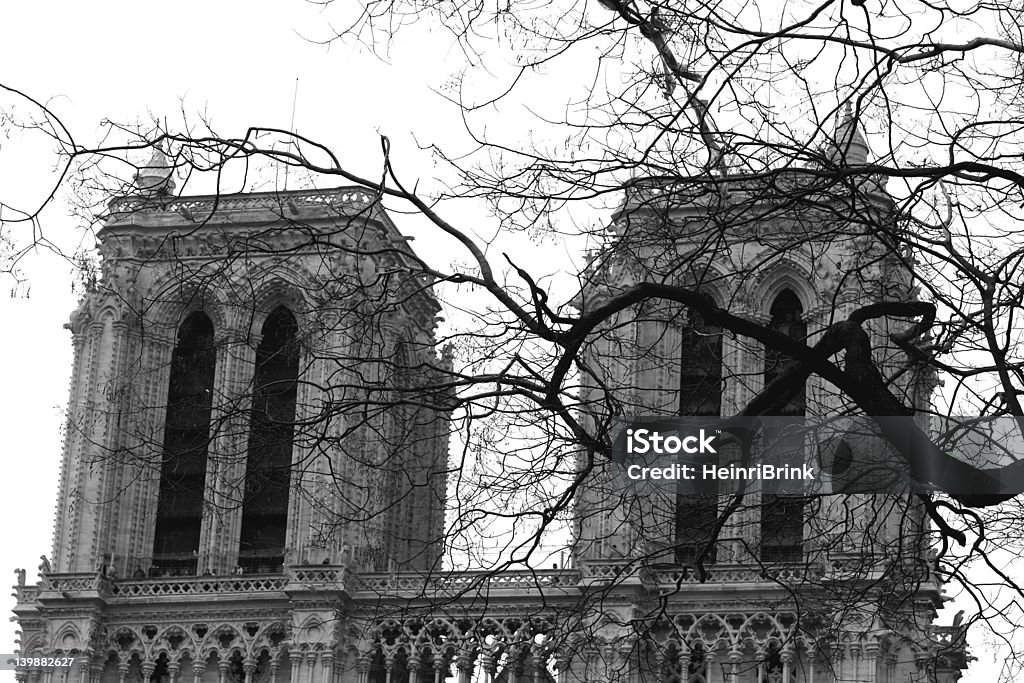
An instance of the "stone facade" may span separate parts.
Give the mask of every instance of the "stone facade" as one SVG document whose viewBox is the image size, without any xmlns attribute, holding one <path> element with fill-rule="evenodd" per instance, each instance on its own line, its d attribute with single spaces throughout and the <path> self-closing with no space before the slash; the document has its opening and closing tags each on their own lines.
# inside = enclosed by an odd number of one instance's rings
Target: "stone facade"
<svg viewBox="0 0 1024 683">
<path fill-rule="evenodd" d="M 621 465 L 582 458 L 592 473 L 578 506 L 577 559 L 582 571 L 616 576 L 646 567 L 655 577 L 632 605 L 637 615 L 618 637 L 622 641 L 641 623 L 647 649 L 627 646 L 635 671 L 654 680 L 697 682 L 827 681 L 885 683 L 959 680 L 965 661 L 962 632 L 931 625 L 943 601 L 941 581 L 932 573 L 926 513 L 913 495 L 809 495 L 781 500 L 783 512 L 796 520 L 781 533 L 771 511 L 780 509 L 780 499 L 761 492 L 760 484 L 721 483 L 705 502 L 659 485 L 623 491 Z M 576 305 L 585 313 L 602 307 L 641 282 L 686 287 L 738 317 L 765 325 L 812 346 L 826 329 L 869 303 L 915 301 L 912 253 L 889 248 L 885 236 L 899 229 L 895 206 L 878 179 L 855 175 L 837 181 L 827 168 L 805 168 L 766 175 L 714 176 L 686 183 L 645 181 L 632 185 L 613 223 L 608 246 L 591 256 L 585 285 Z M 591 429 L 598 431 L 617 416 L 735 415 L 757 396 L 786 360 L 751 339 L 708 326 L 685 305 L 663 300 L 624 308 L 605 322 L 586 351 L 583 409 Z M 874 363 L 903 404 L 927 409 L 936 380 L 932 372 L 912 363 L 890 337 L 911 327 L 913 319 L 878 317 L 866 325 Z M 834 386 L 813 373 L 798 394 L 769 414 L 821 418 L 858 412 Z M 849 144 L 824 157 L 845 165 L 864 164 L 868 147 L 854 125 L 844 120 L 835 136 Z M 699 539 L 690 555 L 679 551 Z M 712 590 L 721 581 L 729 590 Z"/>
<path fill-rule="evenodd" d="M 447 480 L 448 393 L 421 389 L 450 369 L 450 358 L 435 351 L 436 302 L 428 282 L 409 265 L 415 256 L 374 197 L 359 188 L 175 198 L 160 158 L 139 174 L 139 195 L 114 201 L 99 236 L 102 272 L 69 322 L 75 353 L 52 561 L 44 560 L 36 585 L 19 580 L 17 610 L 23 656 L 75 655 L 73 668 L 30 666 L 16 671 L 22 683 L 371 683 L 601 681 L 688 683 L 953 683 L 966 663 L 962 631 L 931 626 L 943 596 L 922 539 L 924 518 L 913 502 L 882 497 L 822 497 L 804 510 L 800 556 L 769 560 L 759 555 L 761 498 L 755 489 L 716 537 L 714 557 L 695 567 L 672 555 L 681 523 L 674 500 L 616 499 L 607 465 L 596 465 L 578 501 L 575 558 L 569 567 L 535 571 L 445 572 L 440 565 Z M 615 219 L 609 248 L 594 258 L 578 305 L 585 313 L 639 278 L 695 287 L 740 316 L 768 323 L 771 303 L 784 290 L 796 295 L 810 336 L 866 301 L 911 299 L 907 262 L 891 256 L 863 226 L 888 220 L 893 208 L 881 187 L 808 189 L 814 175 L 794 173 L 777 199 L 756 178 L 725 177 L 685 186 L 637 184 Z M 283 307 L 293 319 L 297 361 L 285 538 L 278 567 L 269 552 L 243 567 L 255 407 L 267 358 L 268 321 Z M 597 395 L 598 378 L 630 413 L 678 414 L 684 334 L 696 324 L 682 308 L 647 306 L 623 310 L 586 353 L 594 374 L 583 399 Z M 182 524 L 157 503 L 177 475 L 167 463 L 169 390 L 183 358 L 188 320 L 209 320 L 212 333 L 210 395 L 194 391 L 191 406 L 207 406 L 176 421 L 186 433 L 199 413 L 208 423 L 202 509 L 192 558 L 157 554 L 160 519 Z M 723 335 L 720 413 L 731 414 L 761 390 L 766 373 L 764 348 Z M 935 381 L 927 373 L 907 372 L 887 336 L 907 321 L 879 319 L 872 329 L 876 360 L 911 404 L 924 405 Z M 839 410 L 843 399 L 825 383 L 812 378 L 806 389 L 807 412 Z M 867 149 L 860 138 L 845 148 L 845 157 Z M 587 421 L 608 416 L 585 407 Z"/>
</svg>

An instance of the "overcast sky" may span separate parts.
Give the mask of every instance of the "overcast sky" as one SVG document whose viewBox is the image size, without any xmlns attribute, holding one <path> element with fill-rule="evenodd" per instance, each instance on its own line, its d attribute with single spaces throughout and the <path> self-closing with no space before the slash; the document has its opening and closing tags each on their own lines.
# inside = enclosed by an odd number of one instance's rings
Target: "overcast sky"
<svg viewBox="0 0 1024 683">
<path fill-rule="evenodd" d="M 416 143 L 466 144 L 457 132 L 457 110 L 439 94 L 463 58 L 443 33 L 409 26 L 392 45 L 387 63 L 354 46 L 335 42 L 327 46 L 313 42 L 328 36 L 327 23 L 340 25 L 341 15 L 298 0 L 151 3 L 105 0 L 56 2 L 25 2 L 6 8 L 0 26 L 1 81 L 46 101 L 83 144 L 95 143 L 104 132 L 101 122 L 107 119 L 130 124 L 156 117 L 178 123 L 182 110 L 192 117 L 205 116 L 222 135 L 241 135 L 249 125 L 290 127 L 293 114 L 299 131 L 330 146 L 356 170 L 376 175 L 380 151 L 377 132 L 391 136 L 394 153 L 411 175 L 430 181 L 430 154 L 416 150 Z M 62 328 L 75 304 L 70 263 L 52 251 L 39 249 L 24 258 L 25 284 L 0 281 L 0 383 L 0 441 L 5 465 L 0 482 L 0 518 L 5 519 L 5 542 L 0 553 L 0 573 L 25 566 L 32 582 L 41 555 L 50 553 L 63 418 L 71 363 L 70 334 Z M 42 139 L 15 135 L 0 141 L 0 200 L 27 211 L 44 198 L 54 180 L 51 147 Z M 68 255 L 91 242 L 79 221 L 69 218 L 68 203 L 61 198 L 45 211 L 36 229 Z M 965 681 L 993 681 L 994 656 L 977 647 L 984 660 Z M 0 617 L 0 652 L 12 650 L 13 625 Z M 414 247 L 424 255 L 444 253 L 445 245 L 420 238 Z M 541 80 L 533 94 L 543 98 L 543 87 L 559 87 Z M 415 232 L 416 224 L 399 220 L 404 230 Z M 13 602 L 5 597 L 0 606 L 3 612 Z M 0 108 L 14 101 L 0 98 Z"/>
</svg>

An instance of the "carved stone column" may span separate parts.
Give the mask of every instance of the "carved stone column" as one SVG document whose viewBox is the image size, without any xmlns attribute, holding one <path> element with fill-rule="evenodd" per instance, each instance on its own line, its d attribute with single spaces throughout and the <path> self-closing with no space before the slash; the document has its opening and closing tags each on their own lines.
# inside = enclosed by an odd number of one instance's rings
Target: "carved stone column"
<svg viewBox="0 0 1024 683">
<path fill-rule="evenodd" d="M 733 650 L 729 654 L 729 683 L 739 683 L 740 667 L 743 657 L 741 652 Z"/>
<path fill-rule="evenodd" d="M 216 574 L 228 574 L 236 564 L 241 528 L 242 506 L 245 489 L 245 475 L 255 360 L 259 337 L 242 328 L 242 322 L 248 318 L 238 311 L 228 317 L 234 326 L 230 329 L 218 331 L 215 342 L 217 356 L 211 425 L 217 425 L 218 431 L 211 442 L 207 461 L 206 496 L 213 503 L 208 509 L 214 510 L 214 514 L 204 514 L 200 542 L 199 573 L 209 570 Z"/>
<path fill-rule="evenodd" d="M 333 549 L 342 547 L 342 538 L 332 538 L 329 544 L 324 536 L 324 530 L 333 528 L 338 522 L 334 489 L 337 483 L 332 476 L 339 476 L 341 463 L 332 462 L 331 438 L 323 439 L 318 434 L 337 435 L 345 432 L 338 419 L 323 416 L 323 407 L 330 401 L 331 381 L 328 356 L 332 351 L 337 315 L 326 315 L 324 324 L 329 330 L 322 336 L 317 338 L 305 349 L 299 362 L 301 372 L 296 397 L 296 431 L 293 437 L 293 460 L 304 465 L 293 469 L 292 490 L 301 489 L 304 495 L 290 495 L 289 500 L 286 546 L 292 550 L 291 556 L 285 560 L 292 564 L 319 564 L 326 560 L 332 565 L 344 561 Z M 303 434 L 300 425 L 306 424 L 311 433 Z M 331 419 L 330 425 L 319 421 Z"/>
<path fill-rule="evenodd" d="M 88 683 L 91 664 L 91 658 L 88 656 L 79 656 L 81 657 L 78 661 L 79 669 L 79 673 L 78 677 L 79 683 Z M 170 683 L 174 683 L 172 680 Z"/>
<path fill-rule="evenodd" d="M 372 664 L 372 653 L 366 653 L 358 659 L 356 667 L 357 673 L 357 683 L 368 683 L 368 679 Z"/>
<path fill-rule="evenodd" d="M 854 643 L 849 646 L 850 652 L 850 659 L 852 663 L 852 669 L 851 673 L 855 680 L 860 680 L 862 664 L 862 648 L 860 644 Z"/>
<path fill-rule="evenodd" d="M 792 651 L 788 651 L 788 650 L 781 653 L 780 657 L 783 664 L 782 679 L 782 683 L 791 683 L 792 665 L 794 656 Z"/>
<path fill-rule="evenodd" d="M 419 683 L 421 660 L 414 651 L 407 659 L 407 666 L 409 674 L 409 678 L 408 683 Z"/>
<path fill-rule="evenodd" d="M 330 651 L 324 651 L 320 653 L 321 673 L 321 678 L 320 683 L 332 683 L 334 676 L 334 653 Z"/>
<path fill-rule="evenodd" d="M 251 658 L 246 658 L 243 662 L 243 671 L 245 676 L 244 683 L 253 683 L 253 675 L 257 667 L 257 661 Z"/>
<path fill-rule="evenodd" d="M 470 683 L 473 674 L 475 662 L 471 652 L 462 651 L 458 655 L 455 662 L 457 675 L 457 683 Z"/>
<path fill-rule="evenodd" d="M 878 642 L 868 642 L 864 647 L 863 656 L 864 654 L 864 662 L 866 670 L 864 678 L 865 683 L 877 683 L 877 659 L 880 648 Z"/>
<path fill-rule="evenodd" d="M 140 352 L 142 368 L 139 379 L 138 416 L 136 420 L 139 443 L 134 446 L 139 456 L 139 469 L 136 475 L 137 480 L 129 486 L 126 499 L 130 505 L 127 546 L 122 550 L 124 563 L 115 562 L 122 572 L 122 576 L 131 576 L 137 567 L 146 570 L 153 551 L 157 506 L 161 468 L 171 364 L 175 338 L 156 330 L 147 330 Z"/>
<path fill-rule="evenodd" d="M 127 324 L 121 321 L 123 306 L 92 291 L 72 318 L 71 328 L 74 335 L 75 359 L 68 413 L 69 426 L 65 443 L 59 492 L 60 501 L 54 538 L 58 541 L 53 550 L 54 572 L 79 572 L 94 571 L 102 554 L 113 552 L 110 517 L 118 512 L 110 506 L 98 505 L 105 497 L 115 475 L 110 456 L 116 450 L 123 433 L 118 427 L 123 404 L 123 377 L 127 340 Z M 94 310 L 98 318 L 92 318 Z"/>
</svg>

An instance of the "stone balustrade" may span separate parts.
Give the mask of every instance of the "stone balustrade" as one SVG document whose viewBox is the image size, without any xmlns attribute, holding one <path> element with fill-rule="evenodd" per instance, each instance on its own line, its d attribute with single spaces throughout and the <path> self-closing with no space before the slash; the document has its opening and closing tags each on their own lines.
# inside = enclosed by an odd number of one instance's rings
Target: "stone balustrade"
<svg viewBox="0 0 1024 683">
<path fill-rule="evenodd" d="M 134 196 L 115 199 L 109 203 L 110 218 L 108 225 L 122 222 L 131 223 L 135 218 L 165 214 L 176 215 L 180 223 L 180 216 L 197 223 L 205 221 L 215 214 L 224 215 L 235 213 L 272 213 L 283 217 L 299 215 L 313 209 L 329 209 L 332 215 L 351 215 L 365 210 L 375 202 L 372 194 L 363 189 L 354 187 L 343 187 L 333 189 L 280 193 L 274 192 L 225 195 L 192 196 L 185 198 L 154 198 Z"/>
</svg>

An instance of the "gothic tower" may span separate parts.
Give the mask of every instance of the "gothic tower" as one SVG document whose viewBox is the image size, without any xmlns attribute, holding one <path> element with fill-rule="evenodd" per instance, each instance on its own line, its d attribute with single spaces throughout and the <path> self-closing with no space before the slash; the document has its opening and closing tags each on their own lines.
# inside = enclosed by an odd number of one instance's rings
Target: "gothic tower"
<svg viewBox="0 0 1024 683">
<path fill-rule="evenodd" d="M 112 201 L 98 234 L 101 271 L 67 324 L 75 348 L 52 554 L 37 586 L 18 585 L 22 652 L 77 652 L 83 681 L 247 680 L 257 677 L 328 676 L 353 571 L 425 572 L 439 569 L 447 468 L 449 395 L 425 390 L 450 362 L 436 355 L 434 333 L 439 308 L 428 281 L 412 267 L 413 251 L 374 197 L 358 187 L 176 198 L 169 160 L 160 151 L 135 177 L 134 193 Z M 300 655 L 291 662 L 280 654 L 287 648 Z M 41 670 L 21 673 L 41 680 Z"/>
<path fill-rule="evenodd" d="M 822 490 L 806 488 L 784 494 L 764 489 L 764 481 L 704 483 L 700 491 L 684 484 L 639 485 L 627 480 L 621 464 L 583 456 L 581 463 L 592 470 L 577 507 L 577 562 L 594 586 L 635 575 L 636 589 L 602 596 L 602 606 L 617 613 L 619 627 L 596 632 L 611 653 L 590 663 L 598 671 L 634 669 L 636 676 L 687 683 L 714 681 L 958 681 L 963 660 L 942 655 L 950 640 L 930 626 L 941 603 L 941 582 L 928 570 L 927 523 L 922 505 L 911 495 L 821 495 Z M 856 171 L 868 160 L 867 142 L 847 109 L 816 166 L 762 174 L 706 176 L 689 182 L 637 181 L 613 221 L 608 247 L 591 256 L 587 283 L 577 304 L 586 314 L 642 282 L 684 287 L 732 314 L 812 346 L 829 326 L 871 302 L 913 302 L 912 254 L 892 246 L 887 236 L 900 229 L 895 205 L 877 178 Z M 737 414 L 796 361 L 784 353 L 705 321 L 693 308 L 661 298 L 625 308 L 603 326 L 586 356 L 582 407 L 592 429 L 615 431 L 614 418 L 685 416 L 711 420 Z M 912 326 L 912 319 L 877 317 L 866 323 L 873 361 L 904 405 L 927 409 L 935 378 L 911 363 L 889 336 Z M 781 389 L 760 438 L 777 442 L 784 432 L 768 435 L 773 425 L 858 413 L 842 393 L 814 373 L 800 387 Z M 810 449 L 805 435 L 797 435 L 794 450 Z"/>
<path fill-rule="evenodd" d="M 576 563 L 571 567 L 439 572 L 447 474 L 451 354 L 435 352 L 434 328 L 439 307 L 410 247 L 372 195 L 356 188 L 174 198 L 169 162 L 159 153 L 137 176 L 133 194 L 112 201 L 98 236 L 102 270 L 69 322 L 75 353 L 52 561 L 43 561 L 38 583 L 16 586 L 22 656 L 74 656 L 72 670 L 31 662 L 16 669 L 19 683 L 551 683 L 660 681 L 666 683 L 954 683 L 965 663 L 962 630 L 933 627 L 942 585 L 930 569 L 922 509 L 908 496 L 780 494 L 767 491 L 652 489 L 647 496 L 624 490 L 614 464 L 592 458 L 577 503 Z M 869 301 L 911 301 L 910 257 L 883 242 L 896 218 L 892 201 L 872 178 L 834 172 L 862 164 L 868 147 L 852 122 L 844 121 L 818 169 L 795 169 L 774 176 L 713 176 L 690 183 L 637 182 L 615 219 L 609 248 L 593 260 L 579 305 L 586 312 L 638 281 L 683 285 L 734 313 L 794 339 L 813 343 L 823 329 Z M 611 417 L 638 415 L 714 417 L 733 414 L 793 365 L 793 359 L 710 324 L 680 304 L 626 307 L 597 334 L 583 361 L 582 418 L 597 427 Z M 866 325 L 875 362 L 907 405 L 925 406 L 932 384 L 889 340 L 908 320 L 879 318 Z M 846 410 L 844 395 L 813 375 L 774 408 L 789 420 Z"/>
</svg>

